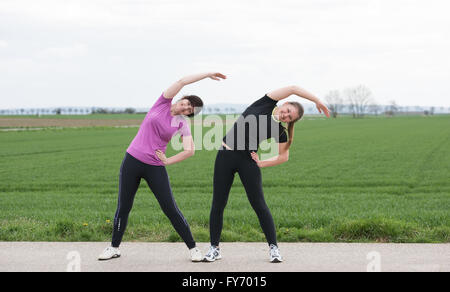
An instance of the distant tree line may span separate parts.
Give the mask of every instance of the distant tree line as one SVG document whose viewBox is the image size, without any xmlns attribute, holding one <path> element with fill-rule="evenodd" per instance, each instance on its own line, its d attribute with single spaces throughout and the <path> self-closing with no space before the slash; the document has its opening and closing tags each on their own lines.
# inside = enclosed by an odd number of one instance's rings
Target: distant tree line
<svg viewBox="0 0 450 292">
<path fill-rule="evenodd" d="M 362 84 L 354 87 L 344 89 L 341 93 L 339 90 L 333 90 L 328 92 L 324 99 L 331 112 L 332 117 L 336 118 L 339 115 L 348 114 L 355 118 L 362 118 L 367 115 L 383 115 L 390 117 L 395 115 L 410 114 L 433 115 L 437 113 L 450 113 L 450 107 L 431 107 L 409 106 L 400 106 L 392 99 L 388 105 L 381 105 L 376 102 L 370 89 Z M 0 115 L 77 115 L 100 114 L 126 114 L 147 113 L 148 109 L 144 111 L 144 109 L 137 110 L 131 107 L 125 108 L 87 107 L 59 107 L 55 108 L 34 108 L 6 109 L 0 110 Z M 210 106 L 206 105 L 203 109 L 202 114 L 240 114 L 247 105 L 226 106 L 216 105 Z M 305 110 L 305 114 L 312 114 L 317 113 L 316 106 L 306 105 Z"/>
<path fill-rule="evenodd" d="M 130 107 L 123 110 L 112 110 L 105 108 L 93 108 L 91 113 L 98 114 L 132 114 L 136 113 L 136 111 L 135 109 Z"/>
<path fill-rule="evenodd" d="M 98 114 L 122 114 L 124 113 L 129 114 L 133 114 L 137 112 L 134 108 L 118 109 L 111 109 L 99 107 L 87 108 L 65 107 L 60 107 L 58 108 L 42 108 L 36 109 L 32 108 L 10 109 L 0 110 L 0 115 L 75 115 Z"/>
<path fill-rule="evenodd" d="M 396 104 L 395 100 L 391 100 L 388 105 L 383 106 L 377 103 L 374 98 L 370 89 L 364 85 L 359 85 L 357 86 L 344 89 L 342 93 L 338 90 L 333 90 L 328 92 L 324 99 L 331 112 L 332 117 L 336 119 L 339 114 L 351 114 L 353 118 L 362 118 L 366 115 L 369 114 L 377 116 L 381 114 L 390 117 L 402 114 L 421 114 L 426 116 L 435 114 L 436 107 L 432 107 L 425 109 L 422 107 L 401 107 Z M 440 112 L 450 112 L 450 108 L 440 107 Z"/>
<path fill-rule="evenodd" d="M 202 111 L 203 111 L 204 114 L 235 114 L 239 113 L 237 109 L 233 107 L 227 107 L 223 108 L 217 107 L 211 107 L 205 106 Z"/>
</svg>

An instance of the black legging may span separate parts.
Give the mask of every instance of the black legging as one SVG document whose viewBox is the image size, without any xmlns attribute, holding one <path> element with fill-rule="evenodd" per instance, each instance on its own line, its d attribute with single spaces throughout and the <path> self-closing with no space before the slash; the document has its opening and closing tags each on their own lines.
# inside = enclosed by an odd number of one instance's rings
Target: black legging
<svg viewBox="0 0 450 292">
<path fill-rule="evenodd" d="M 134 198 L 142 178 L 144 178 L 158 201 L 164 213 L 168 217 L 175 229 L 189 248 L 194 248 L 196 245 L 187 222 L 183 215 L 177 206 L 172 193 L 167 172 L 164 166 L 155 166 L 143 163 L 126 152 L 120 169 L 119 182 L 119 192 L 118 205 L 114 221 L 114 228 L 112 238 L 112 247 L 119 247 L 126 228 L 129 214 L 132 208 Z"/>
<path fill-rule="evenodd" d="M 235 173 L 238 172 L 247 194 L 250 203 L 257 215 L 266 238 L 269 244 L 277 245 L 276 238 L 276 231 L 271 213 L 264 199 L 262 184 L 261 172 L 255 161 L 251 157 L 249 151 L 243 151 L 219 150 L 215 161 L 214 174 L 213 199 L 210 217 L 210 233 L 211 245 L 218 246 L 223 225 L 223 214 L 228 198 L 230 189 L 233 183 Z"/>
</svg>

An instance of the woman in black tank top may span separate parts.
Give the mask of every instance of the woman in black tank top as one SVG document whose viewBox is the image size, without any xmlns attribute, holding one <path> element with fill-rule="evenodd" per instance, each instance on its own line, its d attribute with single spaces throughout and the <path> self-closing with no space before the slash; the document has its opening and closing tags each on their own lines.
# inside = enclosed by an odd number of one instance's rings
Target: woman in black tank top
<svg viewBox="0 0 450 292">
<path fill-rule="evenodd" d="M 210 230 L 211 248 L 203 260 L 211 262 L 221 258 L 219 246 L 221 232 L 223 225 L 223 214 L 234 178 L 237 171 L 245 189 L 251 205 L 258 217 L 261 226 L 270 247 L 270 262 L 282 262 L 277 245 L 275 226 L 271 213 L 265 202 L 262 185 L 262 180 L 260 168 L 278 165 L 289 160 L 289 148 L 293 140 L 294 124 L 303 117 L 304 109 L 298 102 L 287 102 L 280 107 L 276 107 L 277 102 L 290 96 L 295 95 L 309 100 L 315 103 L 318 110 L 329 118 L 329 110 L 319 99 L 307 91 L 297 86 L 289 86 L 271 92 L 249 106 L 238 119 L 231 130 L 227 133 L 223 140 L 222 147 L 218 152 L 215 163 L 214 174 L 213 200 L 210 215 Z M 273 137 L 278 144 L 278 156 L 267 160 L 259 160 L 257 153 L 259 143 Z M 287 123 L 287 130 L 281 123 Z"/>
</svg>

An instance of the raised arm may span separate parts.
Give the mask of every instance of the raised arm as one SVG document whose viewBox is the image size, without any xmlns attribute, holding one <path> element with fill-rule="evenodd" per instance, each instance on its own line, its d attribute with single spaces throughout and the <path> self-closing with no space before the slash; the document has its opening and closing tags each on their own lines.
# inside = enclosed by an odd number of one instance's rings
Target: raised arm
<svg viewBox="0 0 450 292">
<path fill-rule="evenodd" d="M 219 81 L 222 79 L 226 79 L 226 76 L 220 73 L 216 72 L 211 72 L 207 73 L 203 73 L 186 76 L 177 81 L 164 91 L 164 97 L 168 99 L 171 99 L 175 97 L 183 87 L 189 84 L 194 83 L 201 80 L 206 78 L 210 78 L 214 80 Z"/>
<path fill-rule="evenodd" d="M 324 113 L 328 118 L 329 116 L 329 110 L 316 96 L 304 89 L 298 86 L 294 85 L 275 90 L 267 94 L 270 98 L 274 100 L 279 101 L 288 97 L 292 95 L 295 95 L 306 99 L 311 101 L 315 103 L 317 108 L 320 113 Z"/>
</svg>

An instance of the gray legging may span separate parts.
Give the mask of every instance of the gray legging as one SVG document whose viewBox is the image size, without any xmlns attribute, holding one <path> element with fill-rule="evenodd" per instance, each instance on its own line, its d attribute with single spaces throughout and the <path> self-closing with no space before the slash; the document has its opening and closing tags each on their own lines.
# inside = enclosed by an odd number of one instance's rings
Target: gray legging
<svg viewBox="0 0 450 292">
<path fill-rule="evenodd" d="M 175 229 L 189 248 L 194 248 L 196 244 L 191 233 L 189 225 L 181 212 L 177 206 L 172 193 L 167 172 L 164 166 L 156 166 L 143 163 L 126 152 L 120 169 L 119 182 L 119 192 L 118 205 L 114 220 L 114 228 L 112 238 L 112 247 L 119 247 L 126 228 L 129 214 L 132 208 L 134 198 L 142 178 L 144 178 L 157 199 L 164 214 L 168 217 Z"/>
</svg>

